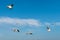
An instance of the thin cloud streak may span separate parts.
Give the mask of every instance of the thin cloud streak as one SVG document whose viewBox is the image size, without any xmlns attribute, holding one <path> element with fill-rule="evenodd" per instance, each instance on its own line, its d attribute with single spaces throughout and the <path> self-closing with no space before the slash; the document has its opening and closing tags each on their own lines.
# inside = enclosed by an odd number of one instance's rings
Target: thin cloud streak
<svg viewBox="0 0 60 40">
<path fill-rule="evenodd" d="M 0 17 L 0 23 L 5 23 L 15 25 L 19 26 L 17 25 L 22 26 L 32 26 L 39 27 L 40 26 L 40 22 L 38 20 L 34 19 L 25 19 L 13 18 L 6 17 L 2 17 L 1 19 Z"/>
<path fill-rule="evenodd" d="M 35 27 L 39 27 L 43 26 L 46 27 L 44 26 L 50 25 L 51 27 L 52 23 L 46 22 L 43 23 L 36 19 L 24 19 L 16 18 L 4 17 L 0 17 L 0 24 L 3 23 L 5 23 L 17 26 L 28 26 L 32 27 L 30 26 Z M 60 26 L 60 22 L 54 22 L 53 25 L 56 26 Z"/>
</svg>

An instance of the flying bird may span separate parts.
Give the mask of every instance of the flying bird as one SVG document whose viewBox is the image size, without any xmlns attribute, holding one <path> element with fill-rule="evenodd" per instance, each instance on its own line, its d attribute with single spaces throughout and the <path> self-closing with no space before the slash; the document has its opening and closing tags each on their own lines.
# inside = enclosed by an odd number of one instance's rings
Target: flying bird
<svg viewBox="0 0 60 40">
<path fill-rule="evenodd" d="M 30 35 L 34 34 L 32 32 L 27 32 L 26 34 Z"/>
<path fill-rule="evenodd" d="M 51 31 L 50 27 L 47 27 L 47 31 L 50 32 Z"/>
<path fill-rule="evenodd" d="M 7 8 L 12 9 L 14 5 L 12 4 L 11 4 L 7 6 Z"/>
<path fill-rule="evenodd" d="M 15 28 L 13 28 L 13 31 L 16 32 L 20 32 L 20 30 Z"/>
</svg>

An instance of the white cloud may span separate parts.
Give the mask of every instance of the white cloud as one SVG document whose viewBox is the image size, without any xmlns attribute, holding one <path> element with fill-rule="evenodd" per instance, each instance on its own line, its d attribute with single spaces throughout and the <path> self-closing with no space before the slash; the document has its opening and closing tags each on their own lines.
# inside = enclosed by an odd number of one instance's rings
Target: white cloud
<svg viewBox="0 0 60 40">
<path fill-rule="evenodd" d="M 55 22 L 56 27 L 57 26 L 60 26 L 60 22 Z"/>
<path fill-rule="evenodd" d="M 47 25 L 51 25 L 51 23 L 47 22 L 45 22 L 46 27 Z"/>
<path fill-rule="evenodd" d="M 50 22 L 45 22 L 45 25 L 44 26 L 48 25 L 53 26 L 60 26 L 60 22 L 48 23 Z"/>
<path fill-rule="evenodd" d="M 6 17 L 2 17 L 1 19 L 0 17 L 0 23 L 5 23 L 14 25 L 19 26 L 33 26 L 37 27 L 41 26 L 39 21 L 35 19 L 25 19 L 13 18 Z"/>
</svg>

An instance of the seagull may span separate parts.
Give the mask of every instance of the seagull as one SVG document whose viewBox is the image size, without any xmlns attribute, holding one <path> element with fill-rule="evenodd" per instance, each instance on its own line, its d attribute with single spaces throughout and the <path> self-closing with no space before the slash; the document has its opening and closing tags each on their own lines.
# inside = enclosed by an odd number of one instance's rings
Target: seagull
<svg viewBox="0 0 60 40">
<path fill-rule="evenodd" d="M 47 26 L 47 31 L 50 32 L 52 30 L 48 27 Z"/>
<path fill-rule="evenodd" d="M 25 34 L 31 35 L 34 33 L 31 32 L 29 32 Z"/>
<path fill-rule="evenodd" d="M 20 32 L 20 30 L 15 28 L 13 28 L 13 31 L 16 32 Z"/>
<path fill-rule="evenodd" d="M 7 8 L 12 9 L 13 8 L 13 4 L 11 4 L 7 6 Z"/>
</svg>

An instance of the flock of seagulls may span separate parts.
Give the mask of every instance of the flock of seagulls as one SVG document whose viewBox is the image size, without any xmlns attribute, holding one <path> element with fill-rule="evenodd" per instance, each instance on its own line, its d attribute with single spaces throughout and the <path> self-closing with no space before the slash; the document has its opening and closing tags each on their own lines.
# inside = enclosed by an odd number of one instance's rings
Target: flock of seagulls
<svg viewBox="0 0 60 40">
<path fill-rule="evenodd" d="M 11 29 L 14 31 L 12 32 L 20 32 L 20 30 L 15 28 Z M 32 32 L 28 32 L 25 34 L 29 35 L 32 35 Z"/>
<path fill-rule="evenodd" d="M 16 28 L 11 29 L 14 31 L 12 32 L 20 32 L 20 30 Z M 51 31 L 50 26 L 47 26 L 46 28 L 49 33 Z M 30 32 L 25 33 L 28 35 L 32 35 L 34 33 Z"/>
<path fill-rule="evenodd" d="M 7 8 L 12 9 L 14 5 L 12 4 L 11 4 L 7 6 Z M 15 28 L 13 28 L 13 32 L 20 32 L 20 30 Z M 47 26 L 46 28 L 49 33 L 51 31 L 50 26 Z M 25 33 L 31 35 L 34 33 L 30 32 Z"/>
<path fill-rule="evenodd" d="M 20 30 L 15 28 L 11 29 L 14 31 L 12 32 L 20 32 Z M 14 5 L 12 4 L 11 4 L 7 6 L 7 8 L 12 9 Z M 27 32 L 26 34 L 32 35 L 32 32 Z"/>
</svg>

